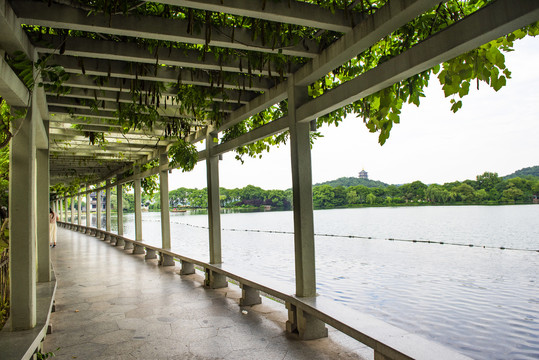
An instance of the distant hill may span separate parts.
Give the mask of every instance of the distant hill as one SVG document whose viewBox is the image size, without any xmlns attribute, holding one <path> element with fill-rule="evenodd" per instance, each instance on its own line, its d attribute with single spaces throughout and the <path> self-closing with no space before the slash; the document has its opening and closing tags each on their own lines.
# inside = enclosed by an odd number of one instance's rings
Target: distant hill
<svg viewBox="0 0 539 360">
<path fill-rule="evenodd" d="M 316 184 L 313 186 L 325 185 L 329 185 L 333 187 L 341 186 L 346 187 L 361 185 L 368 187 L 386 187 L 389 185 L 380 181 L 362 179 L 355 177 L 342 177 L 335 180 L 325 182 Z"/>
<path fill-rule="evenodd" d="M 513 178 L 518 177 L 522 178 L 530 175 L 532 176 L 539 177 L 539 166 L 535 166 L 531 167 L 528 167 L 518 170 L 511 174 L 503 177 L 505 179 L 509 179 Z"/>
</svg>

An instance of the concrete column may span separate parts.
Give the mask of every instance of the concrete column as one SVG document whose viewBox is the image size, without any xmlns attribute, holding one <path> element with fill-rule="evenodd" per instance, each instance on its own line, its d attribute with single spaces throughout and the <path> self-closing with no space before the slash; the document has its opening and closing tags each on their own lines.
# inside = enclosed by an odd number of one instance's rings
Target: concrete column
<svg viewBox="0 0 539 360">
<path fill-rule="evenodd" d="M 73 195 L 71 198 L 71 223 L 74 224 L 75 222 L 75 218 L 74 213 L 75 215 L 74 206 L 74 202 L 75 198 Z"/>
<path fill-rule="evenodd" d="M 35 139 L 36 135 L 35 124 L 38 120 L 38 109 L 36 105 L 37 101 L 33 101 L 33 105 L 29 108 L 25 119 L 17 119 L 13 121 L 11 133 L 15 134 L 10 143 L 10 163 L 9 206 L 10 224 L 9 228 L 10 244 L 9 250 L 10 302 L 11 307 L 10 314 L 11 325 L 13 330 L 24 330 L 33 328 L 36 324 L 36 176 L 36 150 Z"/>
<path fill-rule="evenodd" d="M 101 190 L 97 190 L 99 191 L 96 191 L 96 227 L 97 229 L 101 229 L 101 210 L 102 206 L 101 195 Z"/>
<path fill-rule="evenodd" d="M 82 196 L 79 192 L 78 196 L 78 200 L 77 217 L 77 224 L 80 225 L 81 225 L 82 221 Z"/>
<path fill-rule="evenodd" d="M 88 191 L 86 194 L 86 226 L 89 227 L 91 226 L 91 201 L 90 196 L 91 194 L 89 190 L 90 190 L 90 186 L 88 185 L 87 184 L 86 190 Z"/>
<path fill-rule="evenodd" d="M 111 195 L 110 180 L 107 180 L 106 197 L 106 231 L 109 232 L 111 231 Z"/>
<path fill-rule="evenodd" d="M 59 199 L 57 200 L 58 204 L 57 213 L 60 221 L 63 221 L 63 216 L 62 212 L 63 214 L 62 206 L 63 204 L 61 199 Z"/>
<path fill-rule="evenodd" d="M 134 180 L 134 199 L 135 205 L 134 203 L 135 211 L 135 241 L 142 241 L 142 224 L 141 215 L 142 217 L 141 208 L 141 178 Z M 140 167 L 137 166 L 135 169 L 135 174 L 140 173 Z"/>
<path fill-rule="evenodd" d="M 117 186 L 117 222 L 118 232 L 117 230 L 118 235 L 123 235 L 123 187 L 120 183 Z"/>
<path fill-rule="evenodd" d="M 37 220 L 37 251 L 38 261 L 37 278 L 38 282 L 49 282 L 51 279 L 51 272 L 49 238 L 49 215 L 50 211 L 49 206 L 49 149 L 38 149 L 36 152 L 36 163 L 37 179 L 40 180 L 36 182 Z"/>
<path fill-rule="evenodd" d="M 65 217 L 64 221 L 67 222 L 68 222 L 68 197 L 65 197 L 64 202 L 65 202 L 65 206 L 64 210 L 65 214 Z"/>
<path fill-rule="evenodd" d="M 209 245 L 210 263 L 215 264 L 222 263 L 221 242 L 220 208 L 219 179 L 219 172 L 218 165 L 219 159 L 218 155 L 213 155 L 212 150 L 217 144 L 214 136 L 210 134 L 206 139 L 206 146 L 208 153 L 206 160 L 207 178 L 208 206 L 209 236 Z M 206 275 L 205 285 L 211 288 L 219 288 L 228 286 L 224 275 L 207 270 Z"/>
<path fill-rule="evenodd" d="M 297 123 L 296 118 L 296 109 L 308 100 L 307 87 L 295 87 L 293 79 L 289 79 L 288 98 L 288 111 L 290 138 L 293 196 L 294 238 L 296 292 L 297 297 L 316 297 L 315 254 L 312 189 L 311 148 L 310 137 L 310 123 Z M 313 339 L 327 336 L 327 330 L 323 322 L 290 305 L 289 310 L 289 319 L 287 323 L 287 332 L 297 332 L 302 339 Z"/>
<path fill-rule="evenodd" d="M 161 225 L 162 241 L 162 249 L 171 249 L 170 228 L 169 199 L 168 171 L 167 169 L 166 169 L 159 172 L 160 182 Z M 160 166 L 168 165 L 168 155 L 165 151 L 165 153 L 160 155 L 159 162 Z"/>
</svg>

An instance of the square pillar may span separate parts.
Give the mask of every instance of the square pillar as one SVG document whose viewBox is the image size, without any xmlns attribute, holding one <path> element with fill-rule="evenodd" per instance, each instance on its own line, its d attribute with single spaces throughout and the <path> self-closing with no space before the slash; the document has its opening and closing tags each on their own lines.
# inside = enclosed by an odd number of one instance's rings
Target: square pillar
<svg viewBox="0 0 539 360">
<path fill-rule="evenodd" d="M 60 221 L 64 221 L 63 210 L 63 204 L 62 199 L 58 199 L 58 211 L 57 213 L 59 217 Z"/>
<path fill-rule="evenodd" d="M 106 192 L 106 207 L 105 205 L 106 211 L 106 231 L 109 232 L 111 231 L 111 196 L 110 179 L 105 182 L 107 183 Z"/>
<path fill-rule="evenodd" d="M 141 179 L 139 178 L 134 181 L 134 196 L 135 218 L 135 241 L 142 241 L 142 223 L 141 216 L 142 218 L 141 205 Z M 140 174 L 140 167 L 136 166 L 134 174 Z"/>
<path fill-rule="evenodd" d="M 75 198 L 73 195 L 71 198 L 71 223 L 74 224 L 75 222 L 75 218 L 74 213 L 75 215 L 74 206 L 74 202 Z"/>
<path fill-rule="evenodd" d="M 80 226 L 82 222 L 82 196 L 79 192 L 78 196 L 78 200 L 77 217 L 77 224 Z"/>
<path fill-rule="evenodd" d="M 300 297 L 316 297 L 315 251 L 312 188 L 311 148 L 310 137 L 310 124 L 306 122 L 299 122 L 296 116 L 296 109 L 308 100 L 308 94 L 307 87 L 294 87 L 294 79 L 289 78 L 288 97 L 288 111 L 290 138 L 293 196 L 294 240 L 296 295 Z M 300 339 L 314 339 L 327 336 L 327 329 L 322 321 L 289 304 L 289 318 L 287 325 L 287 332 L 298 332 Z"/>
<path fill-rule="evenodd" d="M 162 245 L 163 249 L 171 249 L 170 228 L 169 199 L 168 171 L 169 169 L 165 168 L 159 172 L 160 184 L 160 199 L 161 223 Z M 162 166 L 168 165 L 168 155 L 165 151 L 165 153 L 161 154 L 159 158 L 159 165 Z"/>
<path fill-rule="evenodd" d="M 38 258 L 37 263 L 37 282 L 47 282 L 51 281 L 50 246 L 50 225 L 49 216 L 50 212 L 49 205 L 49 149 L 38 149 L 36 152 L 36 163 L 37 179 L 40 179 L 36 183 L 36 199 L 37 203 L 36 207 L 37 215 L 37 254 Z"/>
<path fill-rule="evenodd" d="M 310 123 L 300 123 L 296 121 L 296 108 L 307 100 L 307 87 L 299 89 L 291 85 L 288 90 L 289 91 L 288 114 L 289 120 L 292 175 L 293 195 L 294 237 L 296 285 L 296 295 L 300 297 L 316 296 L 315 257 L 312 188 L 311 152 L 310 135 Z"/>
<path fill-rule="evenodd" d="M 117 232 L 119 236 L 123 235 L 123 187 L 120 183 L 117 186 Z"/>
<path fill-rule="evenodd" d="M 219 178 L 219 172 L 218 165 L 219 159 L 218 155 L 213 155 L 212 150 L 217 144 L 215 140 L 218 138 L 211 134 L 206 137 L 206 146 L 208 153 L 206 160 L 207 176 L 208 208 L 209 233 L 210 261 L 211 264 L 217 264 L 222 263 L 221 240 L 220 207 Z M 225 276 L 219 273 L 207 269 L 206 274 L 205 286 L 212 288 L 218 288 L 227 287 L 228 283 Z"/>
<path fill-rule="evenodd" d="M 91 225 L 91 204 L 90 195 L 91 195 L 90 191 L 90 187 L 91 186 L 87 185 L 86 190 L 87 190 L 86 197 L 86 226 L 88 229 Z"/>
<path fill-rule="evenodd" d="M 64 208 L 65 218 L 64 220 L 67 224 L 68 220 L 68 197 L 64 197 L 66 198 L 64 199 L 65 205 L 65 210 Z M 67 196 L 67 194 L 65 195 Z"/>
<path fill-rule="evenodd" d="M 101 229 L 101 211 L 102 207 L 101 194 L 101 190 L 97 190 L 96 193 L 96 227 L 97 229 Z"/>
<path fill-rule="evenodd" d="M 9 230 L 10 244 L 9 248 L 10 284 L 10 318 L 12 330 L 25 330 L 34 328 L 36 324 L 36 147 L 35 143 L 36 133 L 36 123 L 39 119 L 39 111 L 36 104 L 36 97 L 34 92 L 34 100 L 24 119 L 15 119 L 12 124 L 12 131 L 15 135 L 10 142 L 10 160 L 9 207 L 10 223 Z"/>
</svg>

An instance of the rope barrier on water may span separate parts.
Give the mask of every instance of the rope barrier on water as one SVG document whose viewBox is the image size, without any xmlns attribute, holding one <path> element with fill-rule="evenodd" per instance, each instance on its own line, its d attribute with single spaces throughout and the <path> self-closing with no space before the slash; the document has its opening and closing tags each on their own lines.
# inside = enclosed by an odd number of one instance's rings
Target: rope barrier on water
<svg viewBox="0 0 539 360">
<path fill-rule="evenodd" d="M 369 236 L 349 235 L 327 234 L 314 234 L 315 236 L 326 237 L 333 237 L 348 238 L 369 240 L 373 239 L 390 241 L 411 243 L 432 244 L 447 245 L 464 247 L 506 250 L 520 251 L 535 252 L 539 252 L 539 250 L 508 247 L 502 246 L 495 246 L 471 244 L 465 244 L 461 243 L 427 240 L 409 239 L 387 238 L 381 238 Z M 248 229 L 229 229 L 223 228 L 223 231 L 249 232 L 293 235 L 295 232 L 272 230 Z M 206 226 L 202 226 L 179 222 L 171 222 L 171 223 L 203 229 L 210 229 Z"/>
</svg>

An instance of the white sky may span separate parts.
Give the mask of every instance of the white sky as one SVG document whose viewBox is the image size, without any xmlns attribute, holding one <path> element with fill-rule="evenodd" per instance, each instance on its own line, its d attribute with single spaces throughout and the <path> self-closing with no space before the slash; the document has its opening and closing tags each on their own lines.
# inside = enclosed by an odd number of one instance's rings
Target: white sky
<svg viewBox="0 0 539 360">
<path fill-rule="evenodd" d="M 433 77 L 419 108 L 414 105 L 405 105 L 401 115 L 401 123 L 393 126 L 390 137 L 383 147 L 378 144 L 378 133 L 369 133 L 362 120 L 352 116 L 347 118 L 338 126 L 325 126 L 320 130 L 324 136 L 315 142 L 312 152 L 312 170 L 313 184 L 342 177 L 357 176 L 360 170 L 365 169 L 369 174 L 369 178 L 392 184 L 401 184 L 419 180 L 425 183 L 443 183 L 458 180 L 472 179 L 486 171 L 497 172 L 501 177 L 524 167 L 539 165 L 539 38 L 526 38 L 516 42 L 515 51 L 506 55 L 506 63 L 512 74 L 507 86 L 496 92 L 482 82 L 478 92 L 473 84 L 470 94 L 463 99 L 463 107 L 454 115 L 450 110 L 449 98 L 445 98 L 437 78 Z M 240 188 L 250 184 L 267 189 L 291 189 L 290 150 L 287 145 L 273 148 L 260 159 L 245 158 L 245 165 L 234 159 L 234 152 L 226 153 L 220 164 L 220 186 L 227 188 Z M 175 169 L 169 179 L 170 191 L 179 187 L 206 188 L 206 175 L 205 162 L 200 162 L 190 174 Z"/>
</svg>

